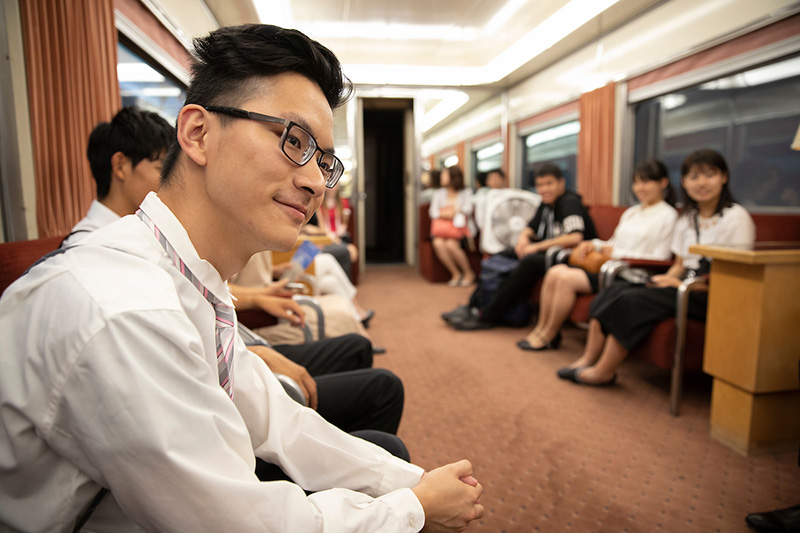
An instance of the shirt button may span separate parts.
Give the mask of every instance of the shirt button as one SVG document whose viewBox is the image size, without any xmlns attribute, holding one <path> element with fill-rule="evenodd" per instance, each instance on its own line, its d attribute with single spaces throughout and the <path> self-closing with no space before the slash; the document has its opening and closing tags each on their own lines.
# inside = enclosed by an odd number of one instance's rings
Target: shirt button
<svg viewBox="0 0 800 533">
<path fill-rule="evenodd" d="M 416 521 L 414 517 L 413 516 L 409 518 L 408 523 L 411 528 L 414 528 L 416 525 Z"/>
</svg>

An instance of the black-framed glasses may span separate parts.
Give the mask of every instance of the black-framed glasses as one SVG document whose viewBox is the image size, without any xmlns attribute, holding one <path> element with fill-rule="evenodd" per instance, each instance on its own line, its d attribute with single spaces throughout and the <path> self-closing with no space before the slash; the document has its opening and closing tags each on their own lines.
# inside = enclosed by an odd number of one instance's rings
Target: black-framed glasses
<svg viewBox="0 0 800 533">
<path fill-rule="evenodd" d="M 299 166 L 303 166 L 311 160 L 318 151 L 317 163 L 325 178 L 325 186 L 332 189 L 339 180 L 344 171 L 344 166 L 341 160 L 333 154 L 320 149 L 312 134 L 298 124 L 290 120 L 226 106 L 203 106 L 207 111 L 219 113 L 234 117 L 269 123 L 280 124 L 284 126 L 284 130 L 280 140 L 281 149 L 288 159 Z"/>
</svg>

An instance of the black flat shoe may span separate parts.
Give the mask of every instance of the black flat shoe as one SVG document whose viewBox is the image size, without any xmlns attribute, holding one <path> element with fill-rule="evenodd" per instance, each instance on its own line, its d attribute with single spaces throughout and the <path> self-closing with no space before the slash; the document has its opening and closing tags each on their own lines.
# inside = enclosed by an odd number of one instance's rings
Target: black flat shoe
<svg viewBox="0 0 800 533">
<path fill-rule="evenodd" d="M 462 320 L 457 320 L 449 321 L 448 324 L 455 329 L 461 331 L 471 331 L 491 329 L 494 327 L 493 324 L 481 320 L 475 316 L 470 316 Z"/>
<path fill-rule="evenodd" d="M 365 329 L 368 329 L 371 320 L 375 315 L 375 311 L 373 310 L 368 310 L 365 314 L 361 321 L 361 322 Z"/>
<path fill-rule="evenodd" d="M 523 350 L 532 351 L 539 351 L 554 350 L 558 349 L 561 343 L 562 339 L 560 331 L 553 340 L 548 342 L 542 346 L 538 347 L 534 347 L 525 339 L 517 342 L 517 346 Z M 541 336 L 537 334 L 536 335 L 542 341 L 546 340 Z"/>
<path fill-rule="evenodd" d="M 557 376 L 561 379 L 570 381 L 574 381 L 574 376 L 576 372 L 580 370 L 585 367 L 580 367 L 574 368 L 567 367 L 557 370 Z"/>
<path fill-rule="evenodd" d="M 617 377 L 616 373 L 610 380 L 604 382 L 596 383 L 585 382 L 580 379 L 580 373 L 586 368 L 579 368 L 574 370 L 570 375 L 568 379 L 574 383 L 581 385 L 591 386 L 598 387 L 604 387 L 614 385 Z"/>
<path fill-rule="evenodd" d="M 387 351 L 385 347 L 375 346 L 373 345 L 372 349 L 372 353 L 375 355 L 381 355 L 386 353 Z"/>
<path fill-rule="evenodd" d="M 759 513 L 751 513 L 747 515 L 746 519 L 747 525 L 761 532 L 783 532 L 800 531 L 800 505 L 769 512 Z"/>
</svg>

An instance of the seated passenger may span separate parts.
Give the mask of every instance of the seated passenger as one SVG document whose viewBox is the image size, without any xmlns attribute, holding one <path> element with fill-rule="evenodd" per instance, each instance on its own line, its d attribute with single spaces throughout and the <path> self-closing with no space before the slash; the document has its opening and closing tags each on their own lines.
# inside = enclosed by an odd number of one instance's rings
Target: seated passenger
<svg viewBox="0 0 800 533">
<path fill-rule="evenodd" d="M 293 532 L 403 529 L 462 530 L 484 514 L 480 487 L 467 460 L 427 472 L 341 430 L 290 399 L 265 364 L 238 340 L 235 312 L 224 281 L 243 268 L 251 254 L 268 249 L 288 250 L 296 241 L 301 227 L 318 207 L 324 187 L 336 183 L 343 167 L 333 154 L 333 109 L 342 102 L 345 85 L 338 61 L 330 51 L 296 31 L 256 24 L 221 28 L 196 41 L 187 100 L 177 117 L 177 141 L 170 144 L 158 194 L 150 192 L 137 211 L 94 232 L 83 242 L 38 264 L 8 288 L 0 299 L 0 336 L 4 341 L 4 367 L 0 375 L 0 423 L 7 437 L 0 448 L 0 493 L 13 496 L 13 505 L 0 505 L 0 529 L 31 531 L 70 531 L 102 499 L 86 530 L 134 531 L 289 531 Z M 293 482 L 260 482 L 254 474 L 254 456 L 283 469 Z"/>
<path fill-rule="evenodd" d="M 729 188 L 729 171 L 724 158 L 714 150 L 704 149 L 690 154 L 683 163 L 681 184 L 684 201 L 683 211 L 675 225 L 671 247 L 676 259 L 666 274 L 652 276 L 647 284 L 635 284 L 622 280 L 617 280 L 593 300 L 590 309 L 591 318 L 586 346 L 581 357 L 569 366 L 558 371 L 560 378 L 587 385 L 607 385 L 615 382 L 617 369 L 627 356 L 652 330 L 659 321 L 675 316 L 677 288 L 688 275 L 708 273 L 708 259 L 689 253 L 689 246 L 700 243 L 721 246 L 752 247 L 755 237 L 755 226 L 748 212 L 734 200 Z M 694 292 L 689 297 L 688 317 L 705 321 L 708 296 L 706 292 Z"/>
<path fill-rule="evenodd" d="M 475 283 L 476 276 L 470 265 L 469 260 L 462 246 L 462 239 L 472 237 L 468 226 L 473 210 L 471 189 L 465 187 L 462 169 L 456 165 L 440 171 L 440 187 L 433 195 L 429 210 L 431 221 L 431 234 L 433 241 L 433 247 L 437 257 L 451 275 L 449 286 L 469 286 Z"/>
<path fill-rule="evenodd" d="M 286 319 L 287 323 L 261 328 L 256 332 L 273 344 L 296 344 L 304 342 L 303 336 L 296 326 L 307 323 L 313 333 L 317 330 L 317 319 L 314 313 L 305 314 L 296 304 L 286 302 L 286 298 L 292 294 L 285 287 L 289 279 L 275 280 L 289 265 L 273 266 L 271 252 L 261 252 L 252 256 L 245 267 L 229 280 L 229 289 L 237 299 L 237 309 L 254 309 L 259 308 L 277 317 Z M 325 320 L 325 335 L 331 337 L 353 333 L 368 337 L 364 322 L 368 323 L 372 316 L 368 312 L 363 310 L 355 299 L 356 289 L 333 258 L 327 254 L 321 253 L 314 257 L 315 276 L 320 295 L 314 295 L 322 307 Z M 280 312 L 280 306 L 291 306 L 290 313 Z"/>
<path fill-rule="evenodd" d="M 607 242 L 597 239 L 582 242 L 573 250 L 572 255 L 582 259 L 592 252 L 602 253 L 601 261 L 608 258 L 628 258 L 666 260 L 671 257 L 670 244 L 675 221 L 678 215 L 674 207 L 674 194 L 666 167 L 661 161 L 651 159 L 641 163 L 634 169 L 633 192 L 641 204 L 629 208 L 623 213 L 611 239 Z M 540 304 L 538 321 L 535 327 L 527 337 L 517 343 L 520 349 L 538 351 L 558 348 L 561 341 L 560 329 L 570 313 L 579 294 L 592 294 L 598 292 L 598 274 L 564 264 L 558 264 L 549 269 L 544 278 L 540 294 Z"/>
<path fill-rule="evenodd" d="M 525 305 L 533 288 L 546 271 L 546 251 L 555 246 L 566 248 L 575 246 L 585 239 L 592 239 L 596 237 L 594 225 L 579 195 L 566 189 L 566 181 L 560 169 L 553 164 L 544 164 L 536 171 L 535 184 L 537 193 L 542 197 L 542 202 L 528 226 L 520 234 L 514 250 L 501 253 L 519 260 L 518 264 L 502 282 L 488 301 L 481 301 L 481 286 L 473 292 L 468 305 L 459 307 L 452 311 L 442 314 L 442 318 L 452 327 L 458 330 L 472 330 L 489 329 L 501 322 L 504 314 L 511 307 L 520 304 Z"/>
<path fill-rule="evenodd" d="M 340 197 L 340 188 L 338 184 L 332 189 L 327 189 L 325 195 L 324 199 L 317 214 L 317 219 L 321 228 L 336 242 L 346 244 L 352 262 L 356 262 L 358 257 L 358 250 L 353 241 L 352 235 L 348 232 L 348 226 L 352 212 L 350 208 L 349 199 Z"/>
<path fill-rule="evenodd" d="M 328 190 L 317 214 L 316 212 L 302 230 L 303 235 L 323 235 L 328 237 L 332 242 L 322 248 L 323 252 L 334 257 L 350 280 L 352 265 L 358 261 L 358 249 L 347 230 L 347 225 L 350 214 L 350 209 L 345 207 L 338 195 L 338 186 L 333 190 Z"/>
<path fill-rule="evenodd" d="M 302 389 L 312 409 L 318 409 L 322 416 L 345 431 L 377 430 L 395 433 L 402 414 L 403 390 L 401 381 L 389 371 L 373 369 L 373 348 L 367 338 L 346 331 L 341 335 L 301 345 L 281 344 L 270 345 L 266 340 L 260 339 L 248 348 L 262 358 L 272 371 L 292 378 Z M 87 155 L 96 185 L 98 199 L 94 201 L 86 217 L 79 222 L 65 240 L 65 246 L 74 246 L 96 230 L 117 220 L 122 216 L 134 213 L 149 191 L 157 189 L 163 159 L 176 130 L 157 114 L 127 106 L 119 111 L 110 122 L 100 122 L 90 134 Z M 261 305 L 274 315 L 302 320 L 302 309 L 286 293 L 262 299 Z M 318 395 L 324 399 L 318 404 Z"/>
<path fill-rule="evenodd" d="M 474 216 L 475 222 L 479 230 L 483 230 L 485 226 L 485 214 L 487 195 L 488 191 L 507 188 L 507 183 L 504 171 L 499 168 L 490 171 L 486 174 L 485 181 L 485 185 L 476 191 L 473 198 L 474 212 Z"/>
<path fill-rule="evenodd" d="M 134 213 L 148 192 L 157 190 L 164 156 L 175 135 L 175 130 L 168 122 L 156 113 L 141 110 L 135 107 L 124 107 L 108 122 L 101 122 L 91 132 L 88 143 L 87 156 L 96 186 L 97 197 L 92 203 L 86 216 L 76 224 L 62 243 L 62 247 L 73 245 L 94 231 L 126 215 Z"/>
<path fill-rule="evenodd" d="M 440 186 L 440 171 L 437 169 L 433 169 L 428 172 L 423 174 L 421 178 L 421 184 L 422 188 L 420 192 L 419 199 L 420 205 L 425 204 L 430 204 L 432 200 L 433 196 Z"/>
</svg>

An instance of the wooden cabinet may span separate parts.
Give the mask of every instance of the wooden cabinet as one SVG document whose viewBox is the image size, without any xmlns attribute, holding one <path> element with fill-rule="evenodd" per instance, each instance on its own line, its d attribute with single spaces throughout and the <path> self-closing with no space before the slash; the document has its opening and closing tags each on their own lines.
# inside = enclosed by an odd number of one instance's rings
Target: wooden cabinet
<svg viewBox="0 0 800 533">
<path fill-rule="evenodd" d="M 798 448 L 800 434 L 800 250 L 736 250 L 697 245 L 690 248 L 690 252 L 713 258 L 712 266 L 704 360 L 704 371 L 714 377 L 711 410 L 711 437 L 741 454 L 750 455 Z"/>
</svg>

